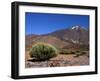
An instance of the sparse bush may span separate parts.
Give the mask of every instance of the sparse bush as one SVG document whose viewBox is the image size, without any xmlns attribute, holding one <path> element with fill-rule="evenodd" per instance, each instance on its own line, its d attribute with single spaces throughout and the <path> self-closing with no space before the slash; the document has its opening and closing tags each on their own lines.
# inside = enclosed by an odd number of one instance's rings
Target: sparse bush
<svg viewBox="0 0 100 81">
<path fill-rule="evenodd" d="M 38 60 L 48 60 L 53 57 L 57 56 L 57 49 L 53 46 L 49 44 L 43 43 L 38 43 L 34 45 L 33 45 L 32 49 L 30 51 L 30 56 Z"/>
<path fill-rule="evenodd" d="M 75 56 L 76 57 L 78 57 L 87 53 L 84 51 L 81 52 L 77 52 Z"/>
<path fill-rule="evenodd" d="M 63 50 L 60 51 L 60 54 L 75 54 L 76 52 L 75 51 L 71 51 L 63 49 Z"/>
<path fill-rule="evenodd" d="M 79 57 L 81 54 L 82 53 L 76 53 L 74 57 Z"/>
<path fill-rule="evenodd" d="M 62 54 L 69 54 L 70 52 L 65 49 L 62 49 L 62 51 L 61 49 L 59 53 Z"/>
<path fill-rule="evenodd" d="M 82 55 L 87 53 L 84 51 L 80 53 L 82 54 Z"/>
<path fill-rule="evenodd" d="M 71 51 L 70 54 L 75 54 L 75 52 L 73 51 Z"/>
<path fill-rule="evenodd" d="M 79 53 L 81 51 L 77 50 L 76 53 Z"/>
</svg>

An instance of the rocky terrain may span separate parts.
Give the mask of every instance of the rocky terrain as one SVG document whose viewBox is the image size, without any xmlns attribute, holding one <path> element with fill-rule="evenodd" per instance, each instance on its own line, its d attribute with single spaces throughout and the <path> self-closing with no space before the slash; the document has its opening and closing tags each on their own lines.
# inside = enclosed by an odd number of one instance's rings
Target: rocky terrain
<svg viewBox="0 0 100 81">
<path fill-rule="evenodd" d="M 30 54 L 26 54 L 26 58 L 25 67 L 28 68 L 39 67 L 37 68 L 42 67 L 58 67 L 71 66 L 76 66 L 85 65 L 89 65 L 89 58 L 88 53 L 86 54 L 78 57 L 74 57 L 76 56 L 72 54 L 66 55 L 59 54 L 58 56 L 49 60 L 43 61 L 36 61 L 31 58 L 28 56 Z"/>
</svg>

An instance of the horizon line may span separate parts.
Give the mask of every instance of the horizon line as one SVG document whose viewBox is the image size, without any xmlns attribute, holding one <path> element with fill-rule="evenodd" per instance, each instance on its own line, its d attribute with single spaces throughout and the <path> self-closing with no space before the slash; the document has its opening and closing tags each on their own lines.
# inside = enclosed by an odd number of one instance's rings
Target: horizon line
<svg viewBox="0 0 100 81">
<path fill-rule="evenodd" d="M 89 27 L 86 27 L 78 25 L 73 25 L 73 26 L 60 29 L 58 29 L 54 31 L 42 34 L 36 34 L 33 32 L 34 33 L 30 33 L 26 34 L 25 32 L 25 35 L 34 35 L 32 34 L 37 35 L 43 35 L 55 32 L 56 31 L 67 29 L 70 29 L 74 26 L 81 26 L 79 27 L 83 28 L 87 30 L 89 30 Z"/>
</svg>

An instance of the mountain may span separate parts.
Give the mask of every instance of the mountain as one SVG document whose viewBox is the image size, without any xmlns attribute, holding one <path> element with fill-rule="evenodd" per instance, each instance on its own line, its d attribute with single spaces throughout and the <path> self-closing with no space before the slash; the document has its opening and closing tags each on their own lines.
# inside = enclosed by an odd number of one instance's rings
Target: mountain
<svg viewBox="0 0 100 81">
<path fill-rule="evenodd" d="M 48 35 L 56 37 L 64 41 L 69 41 L 76 44 L 86 44 L 86 46 L 89 42 L 89 30 L 83 27 L 79 26 L 73 26 L 73 27 L 65 29 L 55 31 L 51 33 L 46 34 L 47 37 L 47 35 L 50 36 Z"/>
<path fill-rule="evenodd" d="M 57 30 L 53 32 L 47 34 L 39 35 L 32 34 L 30 35 L 26 35 L 25 39 L 26 39 L 25 43 L 26 41 L 26 48 L 29 49 L 33 46 L 31 45 L 33 45 L 38 42 L 43 42 L 48 43 L 55 46 L 56 48 L 61 49 L 67 49 L 65 48 L 70 49 L 71 48 L 72 49 L 76 49 L 78 45 L 83 48 L 88 48 L 89 46 L 89 30 L 83 27 L 79 26 L 74 26 L 69 28 L 58 30 Z"/>
</svg>

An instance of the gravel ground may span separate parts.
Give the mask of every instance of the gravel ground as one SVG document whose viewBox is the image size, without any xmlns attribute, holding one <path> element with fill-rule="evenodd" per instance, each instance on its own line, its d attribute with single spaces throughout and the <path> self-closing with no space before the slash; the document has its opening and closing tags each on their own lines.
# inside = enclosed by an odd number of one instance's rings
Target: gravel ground
<svg viewBox="0 0 100 81">
<path fill-rule="evenodd" d="M 66 55 L 59 54 L 58 56 L 47 61 L 33 61 L 31 57 L 30 59 L 28 52 L 25 54 L 25 67 L 28 68 L 32 68 L 39 67 L 37 68 L 46 67 L 57 67 L 70 66 L 78 66 L 85 65 L 89 65 L 89 55 L 88 57 L 89 54 L 82 55 L 78 57 L 74 57 L 76 56 L 72 54 Z"/>
</svg>

